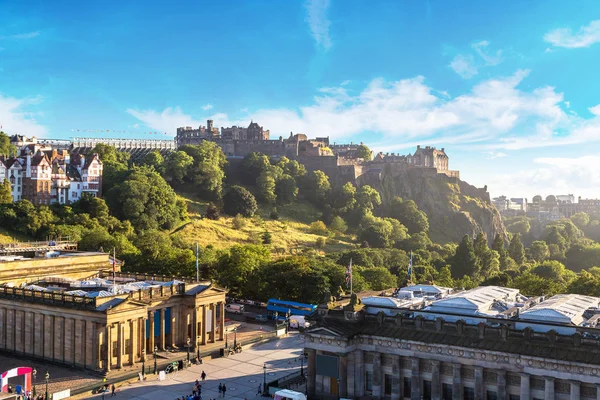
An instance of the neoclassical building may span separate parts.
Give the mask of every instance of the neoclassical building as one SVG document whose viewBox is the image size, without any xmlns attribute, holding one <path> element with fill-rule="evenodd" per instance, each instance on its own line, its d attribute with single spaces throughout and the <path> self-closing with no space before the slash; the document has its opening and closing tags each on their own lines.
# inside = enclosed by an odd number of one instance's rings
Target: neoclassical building
<svg viewBox="0 0 600 400">
<path fill-rule="evenodd" d="M 345 398 L 356 399 L 448 399 L 555 400 L 600 399 L 600 329 L 596 328 L 598 317 L 598 298 L 574 295 L 559 295 L 549 299 L 520 297 L 513 289 L 498 288 L 473 290 L 438 298 L 431 296 L 413 297 L 402 300 L 395 298 L 392 305 L 366 300 L 371 305 L 355 304 L 342 307 L 320 307 L 311 327 L 307 330 L 305 347 L 308 355 L 307 386 L 309 397 L 321 399 Z"/>
<path fill-rule="evenodd" d="M 226 291 L 207 282 L 195 282 L 165 277 L 116 273 L 101 271 L 92 278 L 78 280 L 62 277 L 45 277 L 29 284 L 22 284 L 18 287 L 5 282 L 0 288 L 0 351 L 21 356 L 31 357 L 108 373 L 126 366 L 133 366 L 151 358 L 155 347 L 160 351 L 172 349 L 186 350 L 189 342 L 190 351 L 201 351 L 204 346 L 223 340 L 224 330 L 224 308 Z"/>
</svg>

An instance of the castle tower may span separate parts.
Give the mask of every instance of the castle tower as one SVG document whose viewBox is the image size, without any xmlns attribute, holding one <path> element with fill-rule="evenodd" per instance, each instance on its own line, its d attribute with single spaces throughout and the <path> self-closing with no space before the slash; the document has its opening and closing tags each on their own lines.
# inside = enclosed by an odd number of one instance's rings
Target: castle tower
<svg viewBox="0 0 600 400">
<path fill-rule="evenodd" d="M 213 128 L 213 120 L 207 120 L 207 130 L 210 134 L 212 132 Z"/>
</svg>

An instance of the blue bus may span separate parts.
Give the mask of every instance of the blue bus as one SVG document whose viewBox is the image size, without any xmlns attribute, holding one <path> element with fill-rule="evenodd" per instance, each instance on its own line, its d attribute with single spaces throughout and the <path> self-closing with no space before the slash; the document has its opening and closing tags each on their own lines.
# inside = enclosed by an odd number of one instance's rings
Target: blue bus
<svg viewBox="0 0 600 400">
<path fill-rule="evenodd" d="M 276 299 L 269 299 L 268 303 L 266 308 L 269 316 L 273 316 L 276 311 L 280 317 L 284 317 L 288 312 L 292 315 L 298 315 L 307 316 L 317 310 L 317 306 L 312 304 L 305 304 L 296 302 L 280 300 Z"/>
</svg>

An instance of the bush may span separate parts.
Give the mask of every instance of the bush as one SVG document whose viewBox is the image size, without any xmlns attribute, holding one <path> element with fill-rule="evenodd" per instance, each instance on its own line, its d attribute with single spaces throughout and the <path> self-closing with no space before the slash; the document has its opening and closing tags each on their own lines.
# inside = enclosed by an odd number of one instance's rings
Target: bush
<svg viewBox="0 0 600 400">
<path fill-rule="evenodd" d="M 325 247 L 326 243 L 326 238 L 322 237 L 320 237 L 316 239 L 316 243 L 315 244 L 317 248 L 322 249 Z"/>
<path fill-rule="evenodd" d="M 312 223 L 311 224 L 309 228 L 310 233 L 323 236 L 326 236 L 328 232 L 327 228 L 324 222 L 320 221 L 316 221 Z"/>
<path fill-rule="evenodd" d="M 270 232 L 266 231 L 262 234 L 262 244 L 267 245 L 271 244 L 272 242 L 272 236 Z"/>
<path fill-rule="evenodd" d="M 240 186 L 232 186 L 223 198 L 224 204 L 224 211 L 229 215 L 236 216 L 234 215 L 240 214 L 246 217 L 250 217 L 254 215 L 258 208 L 255 197 L 246 189 Z"/>
<path fill-rule="evenodd" d="M 344 234 L 346 232 L 348 228 L 346 222 L 339 216 L 335 216 L 332 220 L 329 227 L 332 231 Z"/>
<path fill-rule="evenodd" d="M 220 214 L 218 209 L 214 204 L 210 203 L 207 208 L 205 216 L 208 219 L 214 220 L 218 220 L 220 218 Z"/>
<path fill-rule="evenodd" d="M 245 218 L 240 214 L 238 214 L 233 218 L 232 223 L 234 229 L 239 230 L 243 229 L 247 224 L 247 222 Z"/>
<path fill-rule="evenodd" d="M 279 214 L 277 209 L 278 208 L 274 207 L 270 214 L 270 218 L 273 220 L 278 220 L 279 218 Z"/>
</svg>

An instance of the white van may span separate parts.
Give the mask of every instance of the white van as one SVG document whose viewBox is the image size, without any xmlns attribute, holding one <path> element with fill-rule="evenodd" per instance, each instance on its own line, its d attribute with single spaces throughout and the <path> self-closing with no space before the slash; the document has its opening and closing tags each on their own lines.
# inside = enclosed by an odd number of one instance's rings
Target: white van
<svg viewBox="0 0 600 400">
<path fill-rule="evenodd" d="M 304 328 L 308 328 L 310 325 L 310 323 L 306 321 L 304 316 L 290 316 L 289 321 L 289 327 L 292 328 L 297 329 L 301 327 Z"/>
<path fill-rule="evenodd" d="M 245 311 L 244 306 L 245 305 L 235 304 L 228 304 L 225 306 L 225 310 L 228 312 L 237 314 L 241 314 Z"/>
</svg>

